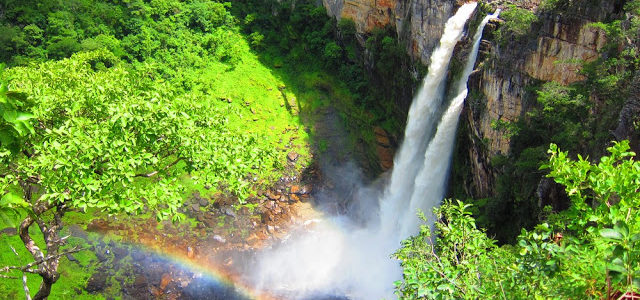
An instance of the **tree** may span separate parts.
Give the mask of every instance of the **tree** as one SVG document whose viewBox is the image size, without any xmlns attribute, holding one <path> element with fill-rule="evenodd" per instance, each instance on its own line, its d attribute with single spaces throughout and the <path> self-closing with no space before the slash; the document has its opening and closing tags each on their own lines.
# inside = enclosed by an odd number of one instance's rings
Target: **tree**
<svg viewBox="0 0 640 300">
<path fill-rule="evenodd" d="M 470 205 L 459 202 L 446 201 L 436 212 L 435 235 L 428 226 L 423 225 L 419 234 L 406 240 L 394 256 L 400 260 L 403 268 L 403 280 L 396 283 L 396 292 L 401 298 L 418 299 L 481 299 L 498 296 L 503 299 L 625 299 L 636 294 L 640 289 L 640 218 L 635 211 L 640 205 L 640 163 L 632 159 L 636 154 L 629 151 L 629 141 L 622 141 L 608 148 L 610 155 L 602 157 L 599 163 L 595 164 L 580 156 L 575 161 L 552 144 L 549 150 L 551 156 L 546 167 L 550 170 L 549 176 L 565 186 L 573 205 L 566 211 L 549 215 L 546 221 L 530 231 L 522 230 L 516 245 L 496 246 L 496 242 L 479 229 L 470 214 Z"/>
<path fill-rule="evenodd" d="M 2 207 L 20 210 L 26 215 L 19 226 L 18 233 L 35 262 L 25 266 L 11 266 L 0 269 L 6 273 L 15 272 L 35 273 L 42 277 L 42 283 L 34 299 L 44 299 L 49 295 L 52 285 L 60 278 L 57 270 L 60 257 L 73 249 L 64 249 L 65 238 L 59 236 L 64 212 L 93 208 L 109 213 L 134 214 L 149 210 L 155 211 L 157 218 L 177 220 L 181 216 L 175 212 L 182 201 L 179 173 L 200 171 L 202 185 L 216 186 L 223 181 L 232 182 L 227 189 L 240 196 L 247 188 L 246 176 L 248 168 L 268 168 L 272 152 L 246 146 L 256 142 L 251 136 L 231 133 L 226 129 L 224 116 L 212 101 L 206 101 L 191 94 L 180 94 L 168 83 L 145 76 L 148 72 L 132 73 L 110 52 L 101 50 L 76 54 L 71 59 L 44 63 L 28 68 L 9 69 L 14 80 L 2 79 L 1 99 L 4 118 L 0 126 L 14 128 L 15 143 L 4 137 L 0 142 L 0 191 Z M 5 108 L 7 99 L 16 102 L 15 90 L 25 91 L 32 106 L 14 105 L 15 114 Z M 28 230 L 35 226 L 42 232 L 45 244 L 38 244 Z M 25 284 L 27 299 L 30 294 Z M 30 113 L 21 113 L 26 108 Z"/>
</svg>

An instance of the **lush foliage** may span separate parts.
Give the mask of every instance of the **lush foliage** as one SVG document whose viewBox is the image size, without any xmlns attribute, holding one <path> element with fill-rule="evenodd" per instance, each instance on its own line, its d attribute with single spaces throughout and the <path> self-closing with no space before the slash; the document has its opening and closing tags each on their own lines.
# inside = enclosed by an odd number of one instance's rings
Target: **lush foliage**
<svg viewBox="0 0 640 300">
<path fill-rule="evenodd" d="M 369 33 L 358 33 L 354 21 L 345 17 L 338 22 L 327 16 L 323 7 L 318 7 L 314 1 L 301 1 L 253 1 L 234 3 L 233 10 L 235 15 L 242 20 L 243 31 L 253 38 L 252 46 L 257 49 L 264 60 L 278 67 L 290 68 L 297 72 L 304 72 L 299 66 L 304 66 L 304 70 L 317 68 L 333 74 L 350 90 L 352 101 L 339 101 L 335 104 L 341 112 L 348 115 L 351 122 L 356 119 L 357 139 L 365 137 L 365 142 L 372 142 L 373 135 L 364 128 L 379 125 L 392 132 L 400 132 L 405 115 L 399 107 L 393 103 L 399 99 L 409 101 L 412 96 L 411 88 L 418 80 L 410 75 L 411 63 L 405 51 L 406 47 L 397 40 L 394 28 L 378 28 Z M 359 115 L 366 111 L 373 112 L 372 116 L 365 117 L 367 124 L 362 124 Z M 358 37 L 365 40 L 364 48 L 358 41 Z M 320 89 L 327 89 L 319 83 Z"/>
<path fill-rule="evenodd" d="M 476 200 L 474 209 L 481 227 L 485 228 L 501 242 L 514 242 L 520 228 L 533 228 L 543 215 L 542 206 L 550 203 L 555 211 L 566 208 L 568 204 L 566 197 L 560 196 L 553 201 L 540 205 L 536 193 L 546 172 L 538 167 L 546 162 L 545 153 L 548 143 L 554 143 L 564 149 L 598 158 L 604 154 L 604 146 L 612 137 L 611 132 L 617 127 L 620 110 L 629 96 L 634 76 L 638 70 L 637 46 L 638 42 L 638 1 L 629 1 L 625 4 L 622 19 L 590 24 L 607 36 L 607 44 L 600 49 L 601 55 L 590 61 L 559 61 L 555 63 L 565 64 L 580 70 L 583 80 L 567 85 L 556 82 L 535 83 L 528 87 L 522 97 L 527 113 L 516 121 L 492 120 L 492 128 L 511 139 L 509 155 L 496 155 L 491 160 L 491 165 L 498 174 L 495 183 L 495 195 L 489 198 Z M 552 11 L 547 13 L 570 15 L 581 2 L 561 1 L 546 1 L 543 9 Z M 512 31 L 511 19 L 509 8 L 500 15 L 506 21 L 498 31 L 505 33 Z M 522 47 L 529 43 L 528 39 L 505 39 L 503 47 Z M 535 23 L 525 22 L 527 33 L 533 35 L 540 25 Z M 517 18 L 524 18 L 524 13 Z M 513 15 L 519 10 L 514 10 Z"/>
<path fill-rule="evenodd" d="M 538 17 L 535 13 L 528 9 L 520 8 L 513 4 L 509 4 L 505 10 L 501 12 L 500 17 L 505 22 L 497 32 L 497 39 L 505 44 L 510 39 L 519 39 L 527 35 L 533 23 L 538 22 Z"/>
<path fill-rule="evenodd" d="M 55 282 L 59 276 L 56 271 L 65 240 L 58 237 L 64 212 L 94 208 L 106 213 L 134 214 L 149 210 L 161 219 L 170 218 L 176 220 L 183 216 L 176 211 L 191 188 L 231 194 L 242 203 L 260 187 L 271 184 L 281 176 L 290 150 L 300 154 L 296 168 L 302 168 L 308 162 L 307 135 L 297 114 L 296 95 L 285 91 L 286 85 L 259 61 L 236 26 L 236 20 L 229 11 L 231 4 L 214 1 L 80 1 L 3 1 L 0 5 L 0 61 L 11 66 L 0 77 L 0 161 L 1 218 L 5 219 L 24 218 L 19 230 L 19 235 L 36 261 L 46 252 L 51 258 L 35 271 L 49 283 Z M 46 297 L 48 291 L 41 290 L 35 298 Z M 260 37 L 253 37 L 250 44 L 260 44 Z M 42 238 L 33 229 L 37 223 Z"/>
<path fill-rule="evenodd" d="M 401 298 L 418 299 L 475 299 L 499 296 L 504 299 L 537 299 L 560 298 L 584 299 L 609 298 L 616 294 L 640 290 L 640 254 L 638 242 L 640 238 L 640 220 L 634 212 L 640 204 L 638 195 L 640 184 L 640 163 L 632 160 L 634 153 L 630 152 L 628 142 L 624 141 L 609 148 L 610 155 L 602 157 L 598 164 L 592 164 L 581 157 L 577 160 L 569 159 L 567 152 L 560 152 L 555 144 L 550 146 L 549 176 L 565 186 L 573 204 L 569 210 L 556 214 L 550 214 L 545 222 L 530 231 L 522 230 L 516 245 L 507 245 L 500 247 L 482 231 L 478 229 L 470 211 L 470 205 L 459 202 L 447 202 L 435 210 L 437 218 L 434 234 L 428 226 L 422 226 L 420 234 L 403 242 L 403 247 L 394 255 L 403 262 L 404 280 L 397 283 L 397 293 Z"/>
</svg>

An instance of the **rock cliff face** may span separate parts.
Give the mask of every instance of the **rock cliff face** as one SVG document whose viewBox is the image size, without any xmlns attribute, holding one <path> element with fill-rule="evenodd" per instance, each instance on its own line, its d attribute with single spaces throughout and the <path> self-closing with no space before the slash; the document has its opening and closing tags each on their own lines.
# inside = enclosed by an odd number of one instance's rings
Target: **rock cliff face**
<svg viewBox="0 0 640 300">
<path fill-rule="evenodd" d="M 409 53 L 412 57 L 419 60 L 425 65 L 429 63 L 430 54 L 437 43 L 444 29 L 444 24 L 453 13 L 457 0 L 322 0 L 330 15 L 339 18 L 349 18 L 355 21 L 357 32 L 366 33 L 377 27 L 394 26 L 399 37 L 406 39 Z"/>
<path fill-rule="evenodd" d="M 493 41 L 491 27 L 488 32 L 488 40 L 484 44 L 484 65 L 470 83 L 471 94 L 480 95 L 480 99 L 475 100 L 476 106 L 466 110 L 465 120 L 469 129 L 469 140 L 468 157 L 473 177 L 471 190 L 474 197 L 481 198 L 492 196 L 495 177 L 495 173 L 490 164 L 491 158 L 498 154 L 507 155 L 510 150 L 510 139 L 505 129 L 491 124 L 500 121 L 511 122 L 522 118 L 535 101 L 535 95 L 528 91 L 528 87 L 540 82 L 555 81 L 564 84 L 568 84 L 584 79 L 579 73 L 577 61 L 590 61 L 596 59 L 600 50 L 607 42 L 603 31 L 588 24 L 604 20 L 616 13 L 620 6 L 620 1 L 601 1 L 599 5 L 574 3 L 575 9 L 561 13 L 547 13 L 539 15 L 539 22 L 533 24 L 528 35 L 501 43 Z M 493 29 L 499 24 L 494 23 Z"/>
<path fill-rule="evenodd" d="M 553 12 L 538 14 L 539 21 L 532 25 L 527 35 L 498 43 L 492 33 L 501 25 L 496 21 L 487 28 L 477 71 L 470 80 L 470 94 L 462 121 L 467 128 L 466 157 L 472 176 L 467 190 L 476 198 L 492 197 L 496 174 L 490 163 L 492 156 L 507 155 L 510 150 L 510 138 L 505 130 L 491 124 L 499 121 L 510 122 L 522 118 L 535 102 L 535 95 L 527 89 L 534 84 L 547 81 L 554 81 L 565 84 L 582 80 L 576 61 L 589 61 L 598 58 L 598 52 L 606 43 L 604 33 L 599 29 L 587 25 L 593 22 L 604 21 L 619 13 L 624 0 L 585 0 L 572 0 L 565 3 L 561 13 Z M 324 5 L 333 17 L 354 19 L 358 33 L 366 33 L 376 27 L 393 26 L 401 40 L 407 42 L 407 51 L 415 60 L 427 65 L 432 51 L 437 45 L 446 21 L 460 3 L 456 0 L 322 0 Z M 522 8 L 535 10 L 540 0 L 505 1 L 497 0 L 487 0 L 490 5 L 497 7 L 516 2 Z"/>
</svg>

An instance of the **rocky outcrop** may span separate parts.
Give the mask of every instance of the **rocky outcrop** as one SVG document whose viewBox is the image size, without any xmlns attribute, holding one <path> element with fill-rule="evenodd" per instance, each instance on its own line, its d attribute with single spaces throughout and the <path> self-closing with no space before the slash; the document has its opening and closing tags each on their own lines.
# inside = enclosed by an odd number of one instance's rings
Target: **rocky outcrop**
<svg viewBox="0 0 640 300">
<path fill-rule="evenodd" d="M 438 41 L 443 31 L 447 19 L 452 15 L 458 1 L 453 0 L 333 0 L 322 0 L 330 15 L 339 18 L 349 18 L 355 21 L 357 31 L 361 34 L 366 33 L 377 27 L 393 26 L 399 37 L 406 41 L 409 53 L 414 59 L 419 60 L 427 66 L 433 48 L 437 46 Z"/>
<path fill-rule="evenodd" d="M 574 0 L 558 2 L 557 9 L 538 14 L 538 22 L 532 23 L 528 34 L 520 37 L 502 36 L 500 43 L 492 34 L 501 25 L 496 21 L 487 28 L 478 67 L 470 82 L 470 95 L 462 121 L 467 129 L 467 161 L 473 178 L 469 180 L 473 196 L 480 198 L 492 196 L 496 173 L 490 163 L 495 155 L 509 155 L 511 147 L 510 136 L 503 126 L 495 125 L 516 121 L 524 116 L 535 103 L 535 94 L 528 88 L 541 82 L 552 81 L 568 84 L 584 79 L 578 68 L 581 61 L 589 61 L 597 58 L 606 41 L 603 31 L 588 24 L 595 22 L 608 20 L 620 13 L 624 0 Z M 432 51 L 437 45 L 447 19 L 453 14 L 460 1 L 449 0 L 324 0 L 322 2 L 332 17 L 353 19 L 361 36 L 376 27 L 393 26 L 402 42 L 406 43 L 408 53 L 416 60 L 427 66 Z M 521 0 L 517 1 L 487 0 L 485 3 L 495 8 L 513 4 L 528 10 L 536 10 L 541 0 Z M 627 121 L 616 133 L 624 131 L 629 126 Z M 632 115 L 635 111 L 631 102 L 628 106 Z"/>
<path fill-rule="evenodd" d="M 528 35 L 500 42 L 493 38 L 492 34 L 500 24 L 495 23 L 488 27 L 486 38 L 490 40 L 483 43 L 484 56 L 481 71 L 474 76 L 470 83 L 471 94 L 481 98 L 467 102 L 468 108 L 464 119 L 470 129 L 468 138 L 471 142 L 468 152 L 472 176 L 473 196 L 479 198 L 492 196 L 495 177 L 495 171 L 490 164 L 492 157 L 499 155 L 508 155 L 511 149 L 509 132 L 502 126 L 495 126 L 501 122 L 512 122 L 522 118 L 535 102 L 535 94 L 530 91 L 529 87 L 541 82 L 554 81 L 564 84 L 568 84 L 585 79 L 579 72 L 580 61 L 593 61 L 599 56 L 599 51 L 607 42 L 603 31 L 588 24 L 607 19 L 617 12 L 619 5 L 615 5 L 617 1 L 602 1 L 601 5 L 580 5 L 579 1 L 572 1 L 575 8 L 564 8 L 563 12 L 551 12 L 539 14 L 539 21 L 532 25 Z M 594 6 L 601 9 L 591 9 Z"/>
</svg>

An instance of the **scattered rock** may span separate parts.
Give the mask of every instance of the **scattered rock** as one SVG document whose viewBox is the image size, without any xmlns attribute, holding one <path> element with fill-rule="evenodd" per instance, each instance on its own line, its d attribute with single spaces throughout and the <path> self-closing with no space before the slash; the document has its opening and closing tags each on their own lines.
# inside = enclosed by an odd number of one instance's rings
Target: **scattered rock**
<svg viewBox="0 0 640 300">
<path fill-rule="evenodd" d="M 223 213 L 228 216 L 235 218 L 237 217 L 237 216 L 233 208 L 231 207 L 227 207 L 223 209 Z"/>
<path fill-rule="evenodd" d="M 288 157 L 289 161 L 293 162 L 297 161 L 298 157 L 299 159 L 299 154 L 294 151 L 287 153 L 287 159 Z"/>
<path fill-rule="evenodd" d="M 170 274 L 166 273 L 164 273 L 161 278 L 160 285 L 160 289 L 164 291 L 167 286 L 172 280 L 172 278 Z"/>
<path fill-rule="evenodd" d="M 92 276 L 88 279 L 87 284 L 85 290 L 91 293 L 99 292 L 105 289 L 108 275 L 107 272 L 104 272 L 99 270 L 92 274 Z"/>
<path fill-rule="evenodd" d="M 208 200 L 204 198 L 200 198 L 199 201 L 199 205 L 202 207 L 204 207 L 208 206 L 209 202 Z"/>
</svg>

